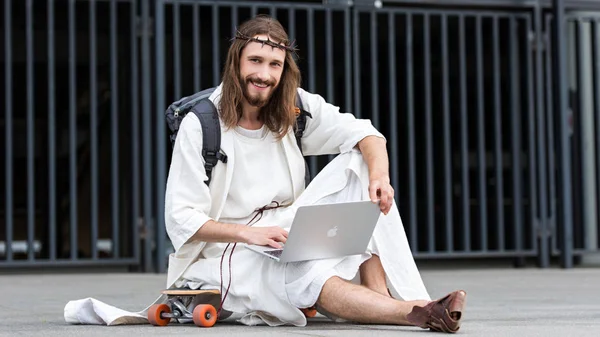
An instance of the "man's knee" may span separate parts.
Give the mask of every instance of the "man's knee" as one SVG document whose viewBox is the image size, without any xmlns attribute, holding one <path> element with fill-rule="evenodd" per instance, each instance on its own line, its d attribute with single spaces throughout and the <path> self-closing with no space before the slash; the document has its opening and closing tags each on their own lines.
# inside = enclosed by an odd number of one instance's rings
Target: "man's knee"
<svg viewBox="0 0 600 337">
<path fill-rule="evenodd" d="M 346 281 L 338 276 L 332 276 L 325 281 L 322 288 L 317 300 L 317 305 L 321 305 L 325 304 L 331 300 L 333 296 L 333 292 L 345 283 Z"/>
</svg>

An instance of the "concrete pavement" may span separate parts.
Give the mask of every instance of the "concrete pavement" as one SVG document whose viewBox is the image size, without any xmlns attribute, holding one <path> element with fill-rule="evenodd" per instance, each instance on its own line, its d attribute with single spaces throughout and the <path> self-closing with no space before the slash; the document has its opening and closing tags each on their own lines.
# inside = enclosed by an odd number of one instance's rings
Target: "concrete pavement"
<svg viewBox="0 0 600 337">
<path fill-rule="evenodd" d="M 233 324 L 219 324 L 209 329 L 198 328 L 193 325 L 181 325 L 173 324 L 166 327 L 154 327 L 149 325 L 119 326 L 114 327 L 71 325 L 64 323 L 63 308 L 69 300 L 91 297 L 126 310 L 136 311 L 142 309 L 155 298 L 164 285 L 166 275 L 118 273 L 71 274 L 48 274 L 0 275 L 0 292 L 4 299 L 0 305 L 0 336 L 159 336 L 166 335 L 181 336 L 188 335 L 219 336 L 358 336 L 419 336 L 436 335 L 420 328 L 332 323 L 326 319 L 310 321 L 308 327 L 250 327 Z M 468 291 L 467 310 L 459 336 L 600 336 L 600 268 L 581 268 L 569 270 L 547 269 L 478 268 L 474 269 L 422 269 L 422 275 L 432 297 L 437 298 L 451 290 L 460 288 Z"/>
</svg>

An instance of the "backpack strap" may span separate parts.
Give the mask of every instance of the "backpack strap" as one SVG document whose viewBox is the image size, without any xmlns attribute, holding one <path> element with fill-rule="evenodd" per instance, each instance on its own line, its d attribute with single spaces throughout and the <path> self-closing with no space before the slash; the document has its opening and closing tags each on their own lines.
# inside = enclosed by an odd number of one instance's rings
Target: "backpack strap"
<svg viewBox="0 0 600 337">
<path fill-rule="evenodd" d="M 222 152 L 220 147 L 221 141 L 221 132 L 220 123 L 216 107 L 214 105 L 209 99 L 201 99 L 191 110 L 197 117 L 201 123 L 203 138 L 203 144 L 202 155 L 205 162 L 204 166 L 208 179 L 205 184 L 209 185 L 212 178 L 212 171 L 220 159 L 223 163 L 227 163 L 227 156 Z"/>
<path fill-rule="evenodd" d="M 307 116 L 311 118 L 313 117 L 309 112 L 304 109 L 299 93 L 297 93 L 296 98 L 296 106 L 298 107 L 296 120 L 296 124 L 294 130 L 296 141 L 300 151 L 303 155 L 301 140 L 302 136 L 305 129 L 306 128 Z M 305 158 L 305 186 L 308 186 L 311 180 L 311 176 L 309 168 L 308 163 Z"/>
</svg>

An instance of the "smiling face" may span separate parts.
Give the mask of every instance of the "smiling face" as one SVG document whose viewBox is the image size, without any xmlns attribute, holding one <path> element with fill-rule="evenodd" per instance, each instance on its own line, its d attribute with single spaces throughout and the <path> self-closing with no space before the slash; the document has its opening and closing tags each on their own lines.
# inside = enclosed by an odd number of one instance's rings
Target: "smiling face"
<svg viewBox="0 0 600 337">
<path fill-rule="evenodd" d="M 244 115 L 252 119 L 258 114 L 258 118 L 271 131 L 278 134 L 278 138 L 283 138 L 296 123 L 296 101 L 297 91 L 301 83 L 301 75 L 293 55 L 297 50 L 294 43 L 290 41 L 285 29 L 276 19 L 263 15 L 259 15 L 242 24 L 237 30 L 228 52 L 223 71 L 223 79 L 219 107 L 219 116 L 227 128 L 233 128 L 237 126 Z"/>
<path fill-rule="evenodd" d="M 286 52 L 280 48 L 276 48 L 256 42 L 249 42 L 242 51 L 240 59 L 240 85 L 244 94 L 244 98 L 251 106 L 262 107 L 266 105 L 279 84 L 284 67 Z M 268 35 L 256 35 L 255 37 L 262 40 L 268 40 Z"/>
</svg>

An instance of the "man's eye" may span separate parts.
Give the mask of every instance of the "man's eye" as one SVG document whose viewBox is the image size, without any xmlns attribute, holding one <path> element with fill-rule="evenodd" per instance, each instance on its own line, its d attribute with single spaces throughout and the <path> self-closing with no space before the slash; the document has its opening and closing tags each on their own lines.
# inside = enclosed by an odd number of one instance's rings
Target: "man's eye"
<svg viewBox="0 0 600 337">
<path fill-rule="evenodd" d="M 258 63 L 260 61 L 257 59 L 250 59 L 250 61 L 254 63 Z"/>
<path fill-rule="evenodd" d="M 280 67 L 282 65 L 279 63 L 272 63 L 272 66 L 276 67 Z"/>
</svg>

